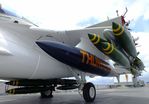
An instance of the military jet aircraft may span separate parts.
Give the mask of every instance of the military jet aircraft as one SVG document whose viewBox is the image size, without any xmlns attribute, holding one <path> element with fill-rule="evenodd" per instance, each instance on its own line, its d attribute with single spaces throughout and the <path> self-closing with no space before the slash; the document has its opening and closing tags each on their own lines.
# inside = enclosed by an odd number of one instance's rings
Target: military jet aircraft
<svg viewBox="0 0 149 104">
<path fill-rule="evenodd" d="M 86 76 L 92 76 L 97 75 L 107 77 L 113 76 L 117 77 L 120 75 L 115 70 L 108 62 L 109 59 L 111 59 L 117 64 L 123 67 L 134 75 L 137 76 L 144 68 L 142 61 L 136 56 L 138 56 L 135 45 L 135 42 L 125 24 L 126 24 L 123 16 L 119 16 L 113 19 L 87 27 L 83 29 L 62 31 L 55 31 L 41 28 L 37 26 L 28 20 L 15 14 L 16 13 L 2 7 L 0 9 L 0 79 L 8 80 L 7 85 L 18 86 L 20 87 L 6 90 L 6 93 L 11 94 L 17 94 L 36 93 L 40 92 L 42 98 L 53 98 L 52 92 L 56 89 L 63 90 L 69 90 L 78 88 L 79 92 L 82 92 L 83 97 L 86 102 L 93 102 L 96 96 L 96 92 L 94 84 L 86 81 Z M 71 79 L 68 77 L 73 77 L 76 79 Z"/>
</svg>

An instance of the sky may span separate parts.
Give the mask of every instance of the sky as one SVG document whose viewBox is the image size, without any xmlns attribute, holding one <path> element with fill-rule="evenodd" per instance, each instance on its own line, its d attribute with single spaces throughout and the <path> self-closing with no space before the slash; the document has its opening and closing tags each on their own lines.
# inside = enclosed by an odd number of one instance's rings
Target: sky
<svg viewBox="0 0 149 104">
<path fill-rule="evenodd" d="M 148 44 L 149 36 L 149 28 L 148 30 L 149 24 L 149 0 L 0 0 L 0 3 L 7 7 L 8 9 L 8 7 L 14 10 L 19 14 L 22 15 L 41 27 L 48 28 L 52 30 L 65 30 L 78 29 L 86 27 L 93 24 L 101 22 L 108 19 L 107 18 L 113 18 L 117 16 L 116 11 L 117 9 L 119 14 L 119 15 L 123 15 L 127 6 L 128 11 L 125 17 L 126 21 L 130 21 L 130 25 L 129 27 L 131 30 L 132 35 L 136 38 L 137 37 L 139 37 L 138 44 L 139 42 L 139 47 L 136 49 L 140 52 L 139 56 L 143 61 L 145 65 L 145 70 L 147 70 L 143 72 L 143 76 L 141 78 L 145 80 L 145 81 L 149 81 L 149 48 Z M 90 80 L 95 81 L 105 81 L 109 80 L 109 78 L 105 78 L 97 77 L 93 79 Z"/>
</svg>

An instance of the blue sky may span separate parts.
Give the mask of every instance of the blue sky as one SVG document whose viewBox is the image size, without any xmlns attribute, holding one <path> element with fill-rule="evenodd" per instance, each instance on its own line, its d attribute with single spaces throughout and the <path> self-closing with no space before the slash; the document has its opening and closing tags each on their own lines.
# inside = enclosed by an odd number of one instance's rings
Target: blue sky
<svg viewBox="0 0 149 104">
<path fill-rule="evenodd" d="M 126 7 L 128 8 L 128 12 L 126 15 L 126 20 L 130 20 L 131 24 L 130 23 L 130 27 L 132 30 L 131 32 L 134 37 L 139 37 L 138 44 L 139 42 L 140 47 L 137 47 L 137 50 L 141 52 L 140 53 L 139 57 L 142 59 L 145 64 L 146 68 L 146 72 L 143 73 L 143 79 L 146 79 L 146 81 L 149 81 L 149 49 L 148 45 L 149 35 L 149 28 L 148 30 L 149 24 L 149 0 L 0 0 L 0 3 L 4 5 L 1 6 L 9 7 L 13 9 L 18 13 L 26 17 L 35 23 L 42 27 L 43 27 L 55 30 L 63 30 L 76 29 L 83 28 L 92 24 L 96 23 L 101 22 L 107 19 L 107 17 L 111 18 L 116 17 L 116 10 L 118 10 L 120 15 L 124 14 L 125 10 L 125 6 Z M 98 77 L 97 79 L 99 80 L 102 78 Z M 92 80 L 96 80 L 96 77 L 95 79 Z"/>
<path fill-rule="evenodd" d="M 144 16 L 140 16 L 136 22 L 135 20 L 135 24 L 137 25 L 132 26 L 132 30 L 134 30 L 136 32 L 149 32 L 148 25 L 149 27 L 149 20 L 148 19 L 146 20 L 142 17 Z"/>
</svg>

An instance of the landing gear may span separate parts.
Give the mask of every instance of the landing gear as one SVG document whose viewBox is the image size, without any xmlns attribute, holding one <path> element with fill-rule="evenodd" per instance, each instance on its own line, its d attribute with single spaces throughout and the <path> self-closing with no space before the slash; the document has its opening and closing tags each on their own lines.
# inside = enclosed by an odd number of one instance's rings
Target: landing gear
<svg viewBox="0 0 149 104">
<path fill-rule="evenodd" d="M 52 93 L 53 91 L 51 89 L 46 91 L 41 92 L 41 98 L 52 98 L 53 97 Z"/>
<path fill-rule="evenodd" d="M 69 68 L 76 79 L 78 86 L 79 84 L 78 91 L 81 96 L 83 95 L 84 100 L 87 102 L 93 102 L 95 99 L 96 95 L 96 91 L 95 87 L 92 83 L 88 82 L 87 84 L 86 79 L 86 74 L 82 72 L 76 72 L 73 70 L 71 70 L 73 69 L 69 67 Z"/>
<path fill-rule="evenodd" d="M 83 88 L 83 97 L 86 102 L 93 102 L 96 96 L 96 91 L 95 86 L 91 83 L 86 83 Z"/>
</svg>

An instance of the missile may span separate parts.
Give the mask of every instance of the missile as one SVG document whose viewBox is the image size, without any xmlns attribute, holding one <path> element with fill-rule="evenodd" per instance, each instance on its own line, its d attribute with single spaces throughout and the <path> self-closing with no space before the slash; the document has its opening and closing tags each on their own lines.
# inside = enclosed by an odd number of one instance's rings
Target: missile
<svg viewBox="0 0 149 104">
<path fill-rule="evenodd" d="M 58 86 L 57 89 L 60 90 L 70 90 L 78 88 L 78 86 L 76 85 L 66 85 L 62 86 Z"/>
<path fill-rule="evenodd" d="M 106 42 L 108 41 L 104 38 L 101 38 L 100 34 L 96 35 L 97 34 L 88 33 L 88 35 L 89 39 L 94 43 L 92 44 L 97 44 L 101 42 Z"/>
<path fill-rule="evenodd" d="M 12 80 L 8 82 L 5 82 L 6 85 L 19 86 L 33 87 L 36 86 L 44 86 L 54 84 L 64 85 L 69 84 L 69 85 L 73 84 L 77 84 L 76 80 L 72 79 L 67 80 L 69 79 L 57 79 L 43 80 L 37 80 L 33 79 L 35 80 L 27 79 L 22 79 L 20 80 Z"/>
<path fill-rule="evenodd" d="M 104 29 L 103 34 L 105 38 L 108 42 L 112 42 L 112 44 L 114 44 L 115 47 L 116 40 L 113 34 L 114 34 L 112 30 L 108 29 Z"/>
<path fill-rule="evenodd" d="M 135 68 L 136 66 L 139 71 L 145 70 L 144 69 L 145 67 L 142 61 L 137 57 L 136 58 L 134 61 L 133 65 Z"/>
<path fill-rule="evenodd" d="M 113 70 L 112 69 L 108 63 L 101 59 L 97 57 L 96 56 L 89 53 L 84 50 L 74 47 L 72 47 L 63 43 L 52 41 L 36 41 L 37 45 L 49 55 L 59 61 L 63 63 L 73 67 L 76 68 L 81 71 L 90 73 L 102 76 L 117 76 L 117 73 Z"/>
<path fill-rule="evenodd" d="M 27 80 L 23 79 L 25 80 L 13 80 L 5 83 L 6 85 L 19 86 L 35 86 L 48 85 L 50 83 L 49 80 Z"/>
<path fill-rule="evenodd" d="M 106 39 L 109 43 L 113 44 L 113 46 L 121 52 L 123 52 L 121 53 L 129 59 L 128 55 L 121 46 L 119 42 L 115 37 L 113 31 L 110 29 L 105 29 L 103 32 L 103 34 Z"/>
<path fill-rule="evenodd" d="M 130 32 L 126 29 L 123 28 L 125 27 L 119 26 L 121 25 L 114 22 L 112 24 L 112 28 L 114 35 L 119 41 L 119 42 L 124 50 L 131 56 L 135 58 L 137 57 L 137 52 L 135 46 L 135 44 L 131 36 Z"/>
<path fill-rule="evenodd" d="M 113 60 L 114 61 L 120 64 L 121 65 L 127 67 L 125 68 L 130 68 L 130 63 L 128 59 L 127 60 L 127 56 L 126 58 L 124 54 L 123 56 L 123 53 L 119 51 L 119 50 L 114 47 L 114 45 L 108 42 L 99 41 L 95 43 L 94 40 L 101 40 L 96 38 L 101 38 L 99 36 L 95 36 L 97 37 L 93 39 L 92 38 L 90 38 L 94 36 L 90 36 L 93 34 L 88 34 L 90 40 L 97 48 L 98 49 Z"/>
<path fill-rule="evenodd" d="M 49 90 L 51 88 L 49 87 L 24 87 L 20 88 L 16 88 L 12 89 L 6 91 L 6 93 L 11 94 L 23 94 L 32 93 L 36 93 Z"/>
<path fill-rule="evenodd" d="M 141 72 L 139 70 L 135 70 L 137 69 L 132 67 L 130 69 L 131 74 L 135 76 L 140 76 Z"/>
</svg>

